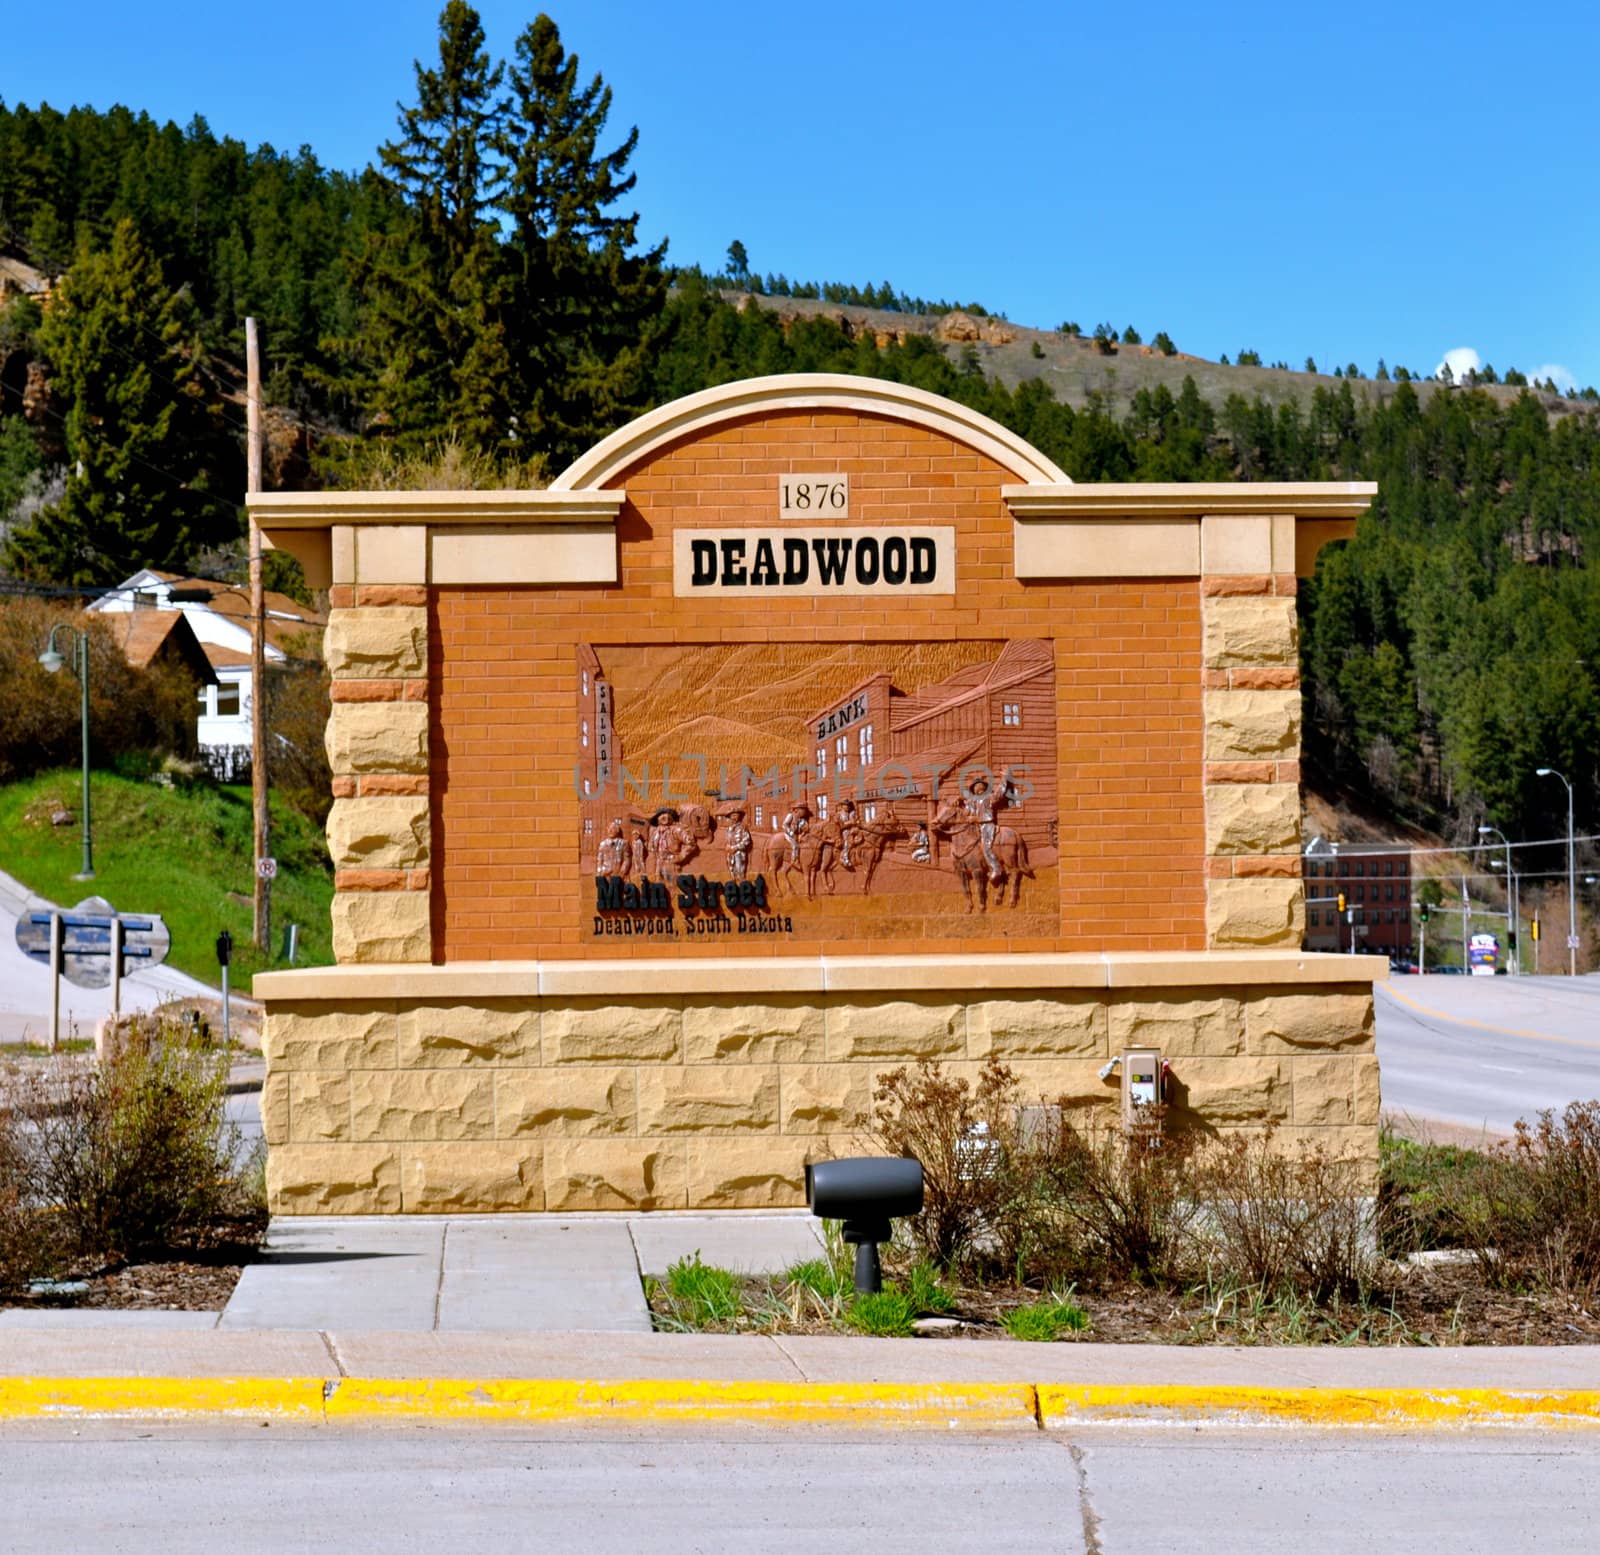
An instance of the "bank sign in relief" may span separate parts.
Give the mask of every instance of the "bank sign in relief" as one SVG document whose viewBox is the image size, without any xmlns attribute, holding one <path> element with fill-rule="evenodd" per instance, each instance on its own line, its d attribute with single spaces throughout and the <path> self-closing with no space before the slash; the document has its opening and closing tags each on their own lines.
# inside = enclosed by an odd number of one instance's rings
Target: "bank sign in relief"
<svg viewBox="0 0 1600 1555">
<path fill-rule="evenodd" d="M 776 527 L 679 530 L 674 534 L 674 591 L 677 596 L 782 595 L 951 594 L 955 593 L 955 543 L 953 527 L 850 527 L 832 524 L 807 530 L 807 521 L 847 519 L 850 515 L 849 477 L 846 472 L 787 473 L 776 477 Z"/>
</svg>

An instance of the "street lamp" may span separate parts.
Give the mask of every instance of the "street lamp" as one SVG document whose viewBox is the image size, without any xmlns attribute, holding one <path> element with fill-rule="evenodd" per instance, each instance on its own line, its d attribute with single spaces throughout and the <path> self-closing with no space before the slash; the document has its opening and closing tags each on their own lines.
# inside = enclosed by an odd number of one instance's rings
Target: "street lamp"
<svg viewBox="0 0 1600 1555">
<path fill-rule="evenodd" d="M 93 879 L 89 765 L 89 632 L 64 623 L 58 623 L 50 632 L 46 648 L 37 661 L 51 674 L 57 673 L 67 661 L 56 648 L 56 635 L 64 630 L 73 636 L 71 668 L 80 681 L 81 699 L 82 784 L 81 824 L 82 844 L 82 871 L 73 879 L 82 880 Z"/>
<path fill-rule="evenodd" d="M 1516 948 L 1512 963 L 1512 973 L 1520 973 L 1521 949 L 1521 938 L 1519 924 L 1519 906 L 1517 888 L 1517 876 L 1512 866 L 1511 844 L 1499 829 L 1489 825 L 1480 825 L 1477 830 L 1480 836 L 1496 835 L 1505 848 L 1505 867 L 1508 890 L 1508 920 L 1512 940 Z M 1490 867 L 1499 867 L 1499 861 L 1490 861 Z"/>
<path fill-rule="evenodd" d="M 1569 954 L 1569 975 L 1575 976 L 1578 940 L 1576 926 L 1575 861 L 1573 789 L 1569 781 L 1559 772 L 1548 767 L 1536 769 L 1536 775 L 1543 777 L 1555 776 L 1564 783 L 1568 796 L 1568 826 L 1569 928 L 1568 944 Z"/>
</svg>

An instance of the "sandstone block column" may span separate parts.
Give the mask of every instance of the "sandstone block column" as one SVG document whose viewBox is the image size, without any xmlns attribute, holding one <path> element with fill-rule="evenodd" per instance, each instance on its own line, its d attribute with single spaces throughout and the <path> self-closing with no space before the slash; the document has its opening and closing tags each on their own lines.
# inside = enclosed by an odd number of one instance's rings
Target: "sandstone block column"
<svg viewBox="0 0 1600 1555">
<path fill-rule="evenodd" d="M 1205 515 L 1200 523 L 1206 766 L 1207 942 L 1213 948 L 1288 948 L 1300 945 L 1304 930 L 1304 895 L 1300 872 L 1300 765 L 1301 699 L 1298 657 L 1294 516 Z"/>
<path fill-rule="evenodd" d="M 334 532 L 332 606 L 324 643 L 333 701 L 326 736 L 335 800 L 326 826 L 337 888 L 333 906 L 333 946 L 338 962 L 426 962 L 431 959 L 428 662 L 426 591 L 426 531 L 421 525 L 395 525 Z"/>
</svg>

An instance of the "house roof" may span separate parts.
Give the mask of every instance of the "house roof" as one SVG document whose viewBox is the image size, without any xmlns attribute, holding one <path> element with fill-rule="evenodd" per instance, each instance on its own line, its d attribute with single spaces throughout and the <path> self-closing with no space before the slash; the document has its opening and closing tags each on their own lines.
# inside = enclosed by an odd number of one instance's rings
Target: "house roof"
<svg viewBox="0 0 1600 1555">
<path fill-rule="evenodd" d="M 251 629 L 249 591 L 245 586 L 144 568 L 136 577 L 148 577 L 189 593 L 207 595 L 203 604 L 196 604 L 230 620 L 247 632 Z M 327 625 L 325 616 L 279 592 L 265 591 L 263 601 L 266 613 L 265 636 L 268 643 L 288 654 L 292 643 L 309 632 L 318 633 Z M 236 660 L 216 657 L 229 650 L 210 650 L 212 663 L 249 663 L 248 654 Z"/>
<path fill-rule="evenodd" d="M 217 680 L 209 658 L 181 611 L 135 611 L 102 617 L 119 643 L 128 662 L 136 668 L 147 668 L 164 650 L 179 657 L 203 685 Z"/>
<path fill-rule="evenodd" d="M 41 295 L 49 290 L 47 278 L 35 268 L 19 260 L 0 254 L 0 275 L 26 294 Z"/>
<path fill-rule="evenodd" d="M 978 697 L 1011 687 L 1053 670 L 1054 662 L 1052 646 L 1048 642 L 1032 639 L 1007 642 L 996 659 L 987 664 L 973 666 L 958 672 L 942 682 L 896 700 L 891 715 L 891 729 L 898 732 Z"/>
</svg>

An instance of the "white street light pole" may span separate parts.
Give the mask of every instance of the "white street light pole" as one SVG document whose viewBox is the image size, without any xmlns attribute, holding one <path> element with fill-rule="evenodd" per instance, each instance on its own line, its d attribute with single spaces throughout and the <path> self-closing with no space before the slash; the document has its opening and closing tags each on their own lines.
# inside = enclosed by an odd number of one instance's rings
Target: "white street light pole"
<svg viewBox="0 0 1600 1555">
<path fill-rule="evenodd" d="M 1512 866 L 1511 844 L 1500 829 L 1487 825 L 1479 825 L 1478 830 L 1480 836 L 1494 835 L 1504 844 L 1508 894 L 1508 919 L 1511 939 L 1516 948 L 1512 959 L 1511 970 L 1514 975 L 1520 974 L 1521 948 L 1521 939 L 1519 923 L 1519 906 L 1517 892 L 1517 876 Z"/>
<path fill-rule="evenodd" d="M 1550 768 L 1536 769 L 1536 775 L 1543 777 L 1555 776 L 1563 782 L 1568 794 L 1568 829 L 1569 925 L 1568 947 L 1569 955 L 1569 975 L 1575 976 L 1578 939 L 1576 925 L 1574 812 L 1574 798 L 1572 786 L 1562 773 Z"/>
</svg>

